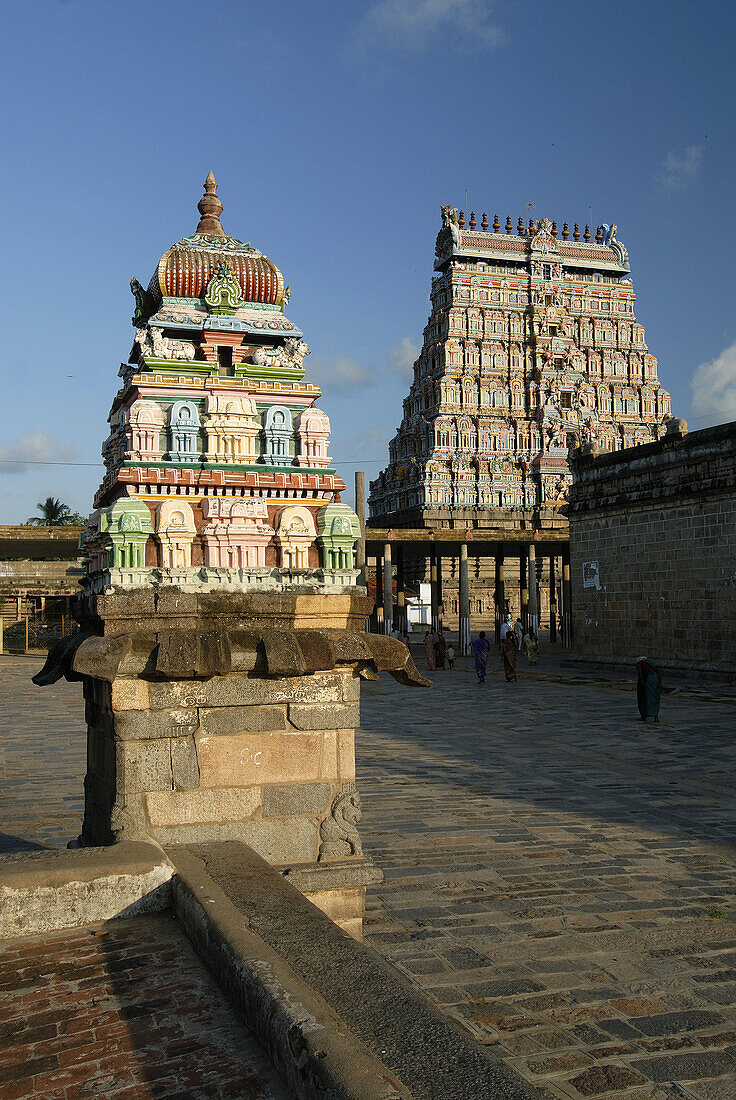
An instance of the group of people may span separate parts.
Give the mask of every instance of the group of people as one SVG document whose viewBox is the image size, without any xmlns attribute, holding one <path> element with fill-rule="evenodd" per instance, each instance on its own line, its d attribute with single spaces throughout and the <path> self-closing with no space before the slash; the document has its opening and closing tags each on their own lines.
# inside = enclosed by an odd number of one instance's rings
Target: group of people
<svg viewBox="0 0 736 1100">
<path fill-rule="evenodd" d="M 525 630 L 519 617 L 512 626 L 510 615 L 500 623 L 500 653 L 506 680 L 512 682 L 517 680 L 516 666 L 518 653 L 525 649 L 529 665 L 536 665 L 539 653 L 539 645 L 537 633 L 529 628 Z M 639 657 L 636 662 L 637 678 L 637 703 L 641 721 L 645 722 L 650 718 L 658 724 L 660 707 L 661 675 L 656 666 L 645 657 Z M 447 642 L 441 630 L 434 632 L 427 630 L 424 636 L 427 669 L 431 671 L 447 668 L 454 669 L 456 652 L 452 644 Z M 479 685 L 485 682 L 490 645 L 484 630 L 470 643 Z M 407 634 L 398 634 L 399 639 L 408 645 L 409 639 Z"/>
<path fill-rule="evenodd" d="M 428 630 L 425 634 L 423 639 L 425 648 L 427 669 L 431 671 L 447 667 L 452 670 L 455 664 L 456 652 L 453 646 L 447 643 L 442 631 L 432 632 Z"/>
<path fill-rule="evenodd" d="M 512 628 L 510 618 L 503 620 L 500 629 L 500 654 L 506 679 L 511 682 L 517 679 L 516 665 L 518 652 L 525 647 L 529 664 L 537 664 L 539 645 L 536 633 L 530 629 L 525 631 L 520 618 Z M 487 639 L 485 632 L 481 631 L 477 639 L 470 643 L 475 660 L 475 667 L 479 685 L 485 681 L 490 644 Z"/>
</svg>

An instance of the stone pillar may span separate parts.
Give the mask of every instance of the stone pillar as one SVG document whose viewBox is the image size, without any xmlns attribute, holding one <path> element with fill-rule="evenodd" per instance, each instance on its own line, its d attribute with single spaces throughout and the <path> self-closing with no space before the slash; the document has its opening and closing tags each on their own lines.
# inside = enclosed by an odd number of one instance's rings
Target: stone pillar
<svg viewBox="0 0 736 1100">
<path fill-rule="evenodd" d="M 495 585 L 494 592 L 495 614 L 495 640 L 497 644 L 500 642 L 500 629 L 505 610 L 505 578 L 504 555 L 503 548 L 501 545 L 497 550 L 495 557 Z"/>
<path fill-rule="evenodd" d="M 382 589 L 383 607 L 383 632 L 387 634 L 391 633 L 393 626 L 393 597 L 392 586 L 393 582 L 392 561 L 392 551 L 390 542 L 384 543 L 383 564 L 383 585 Z"/>
<path fill-rule="evenodd" d="M 520 592 L 520 615 L 525 632 L 528 628 L 529 594 L 527 575 L 527 551 L 525 546 L 520 547 L 519 560 Z"/>
<path fill-rule="evenodd" d="M 554 551 L 550 554 L 549 571 L 549 589 L 550 643 L 557 643 L 557 604 L 556 581 L 556 558 Z"/>
<path fill-rule="evenodd" d="M 570 551 L 569 544 L 562 547 L 562 645 L 569 648 L 572 644 L 572 618 L 570 564 Z"/>
<path fill-rule="evenodd" d="M 528 583 L 529 587 L 528 610 L 528 626 L 531 631 L 538 632 L 539 626 L 539 606 L 536 563 L 536 548 L 534 542 L 530 542 L 528 553 Z"/>
<path fill-rule="evenodd" d="M 376 554 L 375 563 L 375 602 L 374 607 L 375 633 L 384 634 L 384 613 L 382 597 L 383 589 L 383 559 L 381 555 Z"/>
<path fill-rule="evenodd" d="M 402 543 L 397 543 L 395 548 L 396 554 L 397 603 L 395 615 L 395 621 L 396 627 L 400 634 L 408 633 L 408 628 L 405 587 L 404 578 L 404 548 Z"/>
<path fill-rule="evenodd" d="M 466 543 L 462 543 L 460 547 L 459 566 L 459 654 L 466 657 L 470 651 L 471 624 L 470 615 L 470 598 L 468 560 L 468 549 Z"/>
<path fill-rule="evenodd" d="M 311 900 L 352 935 L 360 936 L 366 884 L 377 881 L 375 868 L 363 854 L 357 823 L 362 812 L 355 784 L 354 730 L 359 723 L 359 675 L 364 669 L 395 669 L 402 682 L 423 682 L 400 642 L 361 632 L 368 602 L 363 596 L 272 593 L 207 593 L 200 604 L 197 596 L 175 590 L 156 594 L 148 589 L 97 598 L 96 613 L 80 622 L 105 634 L 78 634 L 54 646 L 36 684 L 52 683 L 63 674 L 83 681 L 88 737 L 83 844 L 94 846 L 152 837 L 163 845 L 240 840 L 289 877 Z"/>
<path fill-rule="evenodd" d="M 437 594 L 438 616 L 438 629 L 441 633 L 443 629 L 444 606 L 443 601 L 443 586 L 442 563 L 442 555 L 441 550 L 438 546 L 437 551 Z"/>
<path fill-rule="evenodd" d="M 431 630 L 433 633 L 439 631 L 440 621 L 440 604 L 441 596 L 439 588 L 439 566 L 437 548 L 435 544 L 431 544 L 430 551 L 430 589 L 431 611 Z"/>
<path fill-rule="evenodd" d="M 365 476 L 363 471 L 355 471 L 355 511 L 360 524 L 361 536 L 355 543 L 355 566 L 361 571 L 357 579 L 357 585 L 365 586 L 366 564 L 365 531 Z"/>
</svg>

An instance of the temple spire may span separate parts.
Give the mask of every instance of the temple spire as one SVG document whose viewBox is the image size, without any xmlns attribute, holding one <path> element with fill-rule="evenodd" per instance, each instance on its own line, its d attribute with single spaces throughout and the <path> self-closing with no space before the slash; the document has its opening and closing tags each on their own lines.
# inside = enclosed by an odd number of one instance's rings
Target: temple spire
<svg viewBox="0 0 736 1100">
<path fill-rule="evenodd" d="M 217 185 L 212 171 L 210 170 L 204 184 L 204 194 L 197 205 L 201 216 L 194 235 L 202 234 L 210 236 L 226 237 L 219 219 L 223 206 L 217 195 Z"/>
</svg>

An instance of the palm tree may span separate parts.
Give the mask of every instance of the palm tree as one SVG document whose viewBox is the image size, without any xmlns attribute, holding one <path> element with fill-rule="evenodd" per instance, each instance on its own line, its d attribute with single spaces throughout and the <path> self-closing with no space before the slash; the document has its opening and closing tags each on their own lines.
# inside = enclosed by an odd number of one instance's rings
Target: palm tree
<svg viewBox="0 0 736 1100">
<path fill-rule="evenodd" d="M 72 513 L 68 506 L 56 498 L 49 497 L 43 502 L 39 502 L 36 506 L 40 514 L 29 518 L 26 523 L 30 525 L 43 526 L 65 526 L 78 522 L 78 517 Z"/>
</svg>

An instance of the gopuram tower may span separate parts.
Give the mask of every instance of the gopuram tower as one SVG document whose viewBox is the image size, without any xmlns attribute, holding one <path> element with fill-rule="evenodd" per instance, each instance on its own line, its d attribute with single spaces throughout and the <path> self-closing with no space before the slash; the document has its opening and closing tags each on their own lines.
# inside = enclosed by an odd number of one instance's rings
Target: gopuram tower
<svg viewBox="0 0 736 1100">
<path fill-rule="evenodd" d="M 133 278 L 135 340 L 129 360 L 118 371 L 123 381 L 109 414 L 110 432 L 102 451 L 107 469 L 84 540 L 90 593 L 145 584 L 174 584 L 184 590 L 283 588 L 296 580 L 335 590 L 355 583 L 353 546 L 360 532 L 356 515 L 339 500 L 344 484 L 329 463 L 329 417 L 315 406 L 321 390 L 304 379 L 304 360 L 309 351 L 301 330 L 284 315 L 290 293 L 277 266 L 255 247 L 225 234 L 219 218 L 223 209 L 212 172 L 198 206 L 201 217 L 194 234 L 175 243 L 160 260 L 146 290 Z"/>
<path fill-rule="evenodd" d="M 490 226 L 485 213 L 478 227 L 473 212 L 466 227 L 463 212 L 443 206 L 431 292 L 431 311 L 400 426 L 389 445 L 389 466 L 370 484 L 370 527 L 434 532 L 435 567 L 445 579 L 444 597 L 433 592 L 434 619 L 457 620 L 459 550 L 452 540 L 438 550 L 439 529 L 471 532 L 476 545 L 485 529 L 489 535 L 474 563 L 471 597 L 474 614 L 481 624 L 504 610 L 527 613 L 529 597 L 524 547 L 513 543 L 557 538 L 559 552 L 550 552 L 549 601 L 543 592 L 541 609 L 548 613 L 558 603 L 554 568 L 566 540 L 565 503 L 569 481 L 568 452 L 579 445 L 616 450 L 657 439 L 670 412 L 670 395 L 659 387 L 656 358 L 648 352 L 643 326 L 637 321 L 627 249 L 617 239 L 615 225 L 599 227 L 595 235 L 546 220 L 501 224 L 497 216 Z M 402 545 L 405 580 L 416 583 L 429 575 L 428 554 L 418 538 L 412 545 Z M 504 584 L 504 559 L 519 557 L 519 592 Z M 495 557 L 495 572 L 489 569 L 484 557 Z"/>
</svg>

